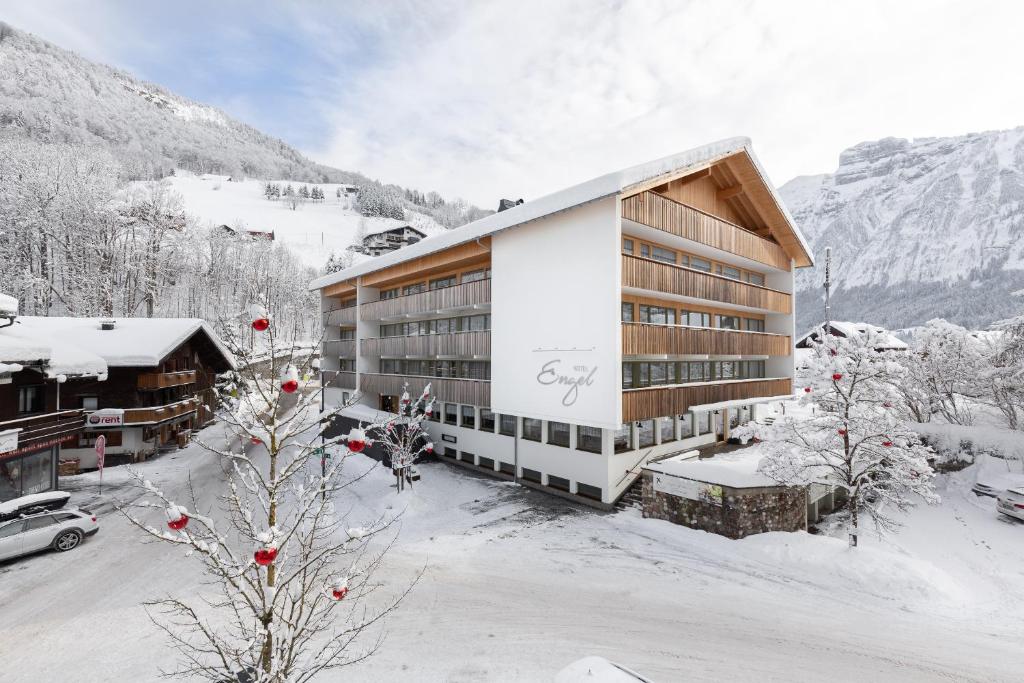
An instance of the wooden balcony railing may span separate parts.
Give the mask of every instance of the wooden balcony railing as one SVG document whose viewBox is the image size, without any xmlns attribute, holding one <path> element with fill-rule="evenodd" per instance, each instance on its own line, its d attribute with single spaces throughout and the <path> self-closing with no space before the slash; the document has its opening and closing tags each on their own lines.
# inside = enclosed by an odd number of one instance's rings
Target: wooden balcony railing
<svg viewBox="0 0 1024 683">
<path fill-rule="evenodd" d="M 381 320 L 388 318 L 473 307 L 473 306 L 490 303 L 491 295 L 490 280 L 486 279 L 444 288 L 362 304 L 360 308 L 360 319 L 368 321 Z"/>
<path fill-rule="evenodd" d="M 355 390 L 356 386 L 356 373 L 347 371 L 324 371 L 322 380 L 324 387 Z"/>
<path fill-rule="evenodd" d="M 792 354 L 792 340 L 788 335 L 706 328 L 638 323 L 622 323 L 622 352 L 624 356 L 705 354 L 710 355 L 788 356 Z"/>
<path fill-rule="evenodd" d="M 376 357 L 420 357 L 424 358 L 445 357 L 471 358 L 490 357 L 490 331 L 469 331 L 456 333 L 384 338 L 368 338 L 360 341 L 362 355 Z"/>
<path fill-rule="evenodd" d="M 760 398 L 788 395 L 792 393 L 792 380 L 788 378 L 771 378 L 696 384 L 688 386 L 660 387 L 626 390 L 622 392 L 623 410 L 622 420 L 625 422 L 686 413 L 691 407 L 726 401 Z"/>
<path fill-rule="evenodd" d="M 420 377 L 380 374 L 364 374 L 360 374 L 360 391 L 365 394 L 376 394 L 400 396 L 403 390 L 403 385 L 407 382 L 410 395 L 418 396 L 429 382 L 432 386 L 432 394 L 440 401 L 474 405 L 484 407 L 490 407 L 490 381 L 484 380 L 438 378 L 434 377 Z"/>
<path fill-rule="evenodd" d="M 648 191 L 623 199 L 622 217 L 653 228 L 783 270 L 791 270 L 791 260 L 781 246 L 739 226 L 653 192 Z"/>
<path fill-rule="evenodd" d="M 791 295 L 786 293 L 681 266 L 624 254 L 622 258 L 622 286 L 666 293 L 781 313 L 790 313 L 792 309 Z"/>
<path fill-rule="evenodd" d="M 324 313 L 324 327 L 335 326 L 354 326 L 356 322 L 356 316 L 357 306 L 349 306 L 349 307 L 328 311 Z"/>
<path fill-rule="evenodd" d="M 124 424 L 126 425 L 158 423 L 190 413 L 195 413 L 200 401 L 196 398 L 190 398 L 162 406 L 141 408 L 125 409 L 124 414 Z"/>
<path fill-rule="evenodd" d="M 142 373 L 138 375 L 137 382 L 137 388 L 141 390 L 156 390 L 171 387 L 195 383 L 197 380 L 197 373 L 194 369 L 185 371 L 158 373 Z"/>
<path fill-rule="evenodd" d="M 338 358 L 355 358 L 356 354 L 356 344 L 355 340 L 325 340 L 323 344 L 323 355 Z"/>
<path fill-rule="evenodd" d="M 0 460 L 58 444 L 71 438 L 84 429 L 84 413 L 80 410 L 69 410 L 24 417 L 0 422 L 0 432 L 19 429 L 17 448 L 6 452 L 0 452 Z"/>
</svg>

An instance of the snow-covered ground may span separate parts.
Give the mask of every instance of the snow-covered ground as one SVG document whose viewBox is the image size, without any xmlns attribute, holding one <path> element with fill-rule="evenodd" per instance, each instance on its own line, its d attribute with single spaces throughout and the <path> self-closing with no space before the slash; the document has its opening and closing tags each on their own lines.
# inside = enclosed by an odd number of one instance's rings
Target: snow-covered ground
<svg viewBox="0 0 1024 683">
<path fill-rule="evenodd" d="M 841 540 L 804 534 L 765 534 L 738 542 L 639 516 L 637 512 L 601 513 L 441 463 L 421 464 L 422 479 L 411 492 L 397 496 L 390 473 L 379 467 L 348 489 L 343 504 L 353 524 L 385 514 L 403 513 L 399 540 L 376 579 L 400 588 L 425 565 L 425 576 L 389 622 L 384 647 L 374 658 L 328 680 L 413 681 L 550 680 L 567 664 L 590 654 L 605 657 L 656 680 L 1019 681 L 1024 650 L 1024 525 L 998 519 L 991 500 L 970 494 L 975 468 L 941 478 L 942 505 L 913 511 L 902 534 L 885 543 L 865 537 L 861 548 L 850 551 Z M 75 503 L 92 506 L 100 515 L 101 533 L 70 554 L 47 553 L 0 564 L 0 681 L 72 680 L 79 681 L 157 681 L 160 667 L 170 667 L 176 659 L 139 604 L 167 593 L 187 597 L 204 592 L 195 563 L 170 546 L 140 543 L 139 534 L 110 509 L 110 499 L 127 495 L 125 469 L 113 467 L 105 473 L 105 493 L 99 497 L 95 473 L 63 480 Z M 194 446 L 141 465 L 147 477 L 165 491 L 182 491 L 189 475 L 207 501 L 222 488 L 223 471 L 214 457 Z M 347 471 L 352 477 L 376 465 L 367 457 L 354 455 Z M 216 425 L 203 432 L 204 439 L 221 439 Z"/>
<path fill-rule="evenodd" d="M 407 220 L 362 217 L 352 206 L 352 200 L 336 196 L 338 184 L 317 184 L 325 193 L 325 199 L 318 202 L 306 201 L 293 210 L 283 201 L 266 200 L 263 193 L 267 181 L 251 179 L 232 182 L 193 175 L 179 170 L 176 175 L 168 179 L 174 191 L 182 196 L 185 211 L 205 225 L 226 225 L 261 232 L 275 232 L 275 238 L 292 247 L 305 263 L 316 268 L 321 267 L 332 252 L 340 254 L 349 246 L 362 227 L 369 233 L 409 224 L 431 236 L 445 230 L 430 218 L 407 210 Z M 284 186 L 290 184 L 297 190 L 304 184 L 284 179 L 269 181 Z M 305 183 L 311 189 L 313 184 Z"/>
</svg>

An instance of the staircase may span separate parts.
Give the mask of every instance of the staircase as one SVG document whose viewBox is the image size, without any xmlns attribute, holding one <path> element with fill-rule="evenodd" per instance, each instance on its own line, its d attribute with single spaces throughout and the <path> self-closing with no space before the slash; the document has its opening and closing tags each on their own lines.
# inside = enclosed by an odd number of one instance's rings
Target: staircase
<svg viewBox="0 0 1024 683">
<path fill-rule="evenodd" d="M 637 477 L 633 482 L 620 497 L 616 503 L 616 509 L 620 510 L 633 509 L 642 509 L 642 477 Z"/>
</svg>

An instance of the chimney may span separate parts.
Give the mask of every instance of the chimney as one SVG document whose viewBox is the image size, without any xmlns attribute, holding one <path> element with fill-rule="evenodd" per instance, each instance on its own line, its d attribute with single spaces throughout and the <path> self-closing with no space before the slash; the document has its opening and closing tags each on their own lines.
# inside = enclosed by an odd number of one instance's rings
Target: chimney
<svg viewBox="0 0 1024 683">
<path fill-rule="evenodd" d="M 505 199 L 500 199 L 497 211 L 500 212 L 509 209 L 524 203 L 524 200 L 521 198 L 517 200 Z"/>
<path fill-rule="evenodd" d="M 107 330 L 107 331 L 115 329 L 116 321 L 113 319 L 100 319 L 101 330 Z"/>
</svg>

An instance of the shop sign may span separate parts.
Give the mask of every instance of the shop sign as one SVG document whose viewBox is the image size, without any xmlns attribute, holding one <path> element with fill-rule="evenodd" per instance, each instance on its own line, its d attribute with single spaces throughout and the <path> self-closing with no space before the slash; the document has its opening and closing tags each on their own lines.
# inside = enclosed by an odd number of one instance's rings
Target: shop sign
<svg viewBox="0 0 1024 683">
<path fill-rule="evenodd" d="M 125 411 L 122 409 L 103 409 L 94 411 L 87 416 L 86 421 L 86 427 L 90 429 L 105 429 L 113 427 L 120 427 L 124 425 L 124 415 Z"/>
<path fill-rule="evenodd" d="M 0 431 L 0 453 L 7 453 L 18 449 L 18 436 L 21 429 L 12 429 L 10 430 Z"/>
</svg>

